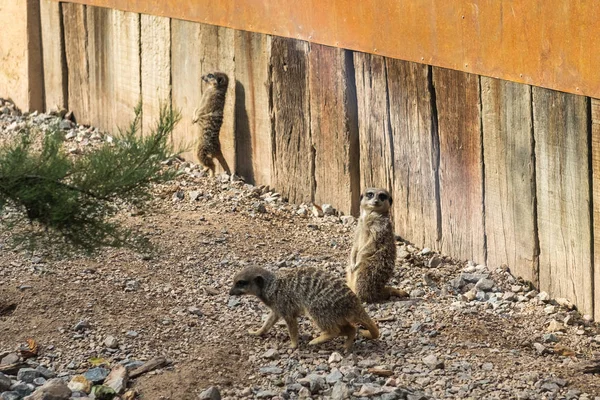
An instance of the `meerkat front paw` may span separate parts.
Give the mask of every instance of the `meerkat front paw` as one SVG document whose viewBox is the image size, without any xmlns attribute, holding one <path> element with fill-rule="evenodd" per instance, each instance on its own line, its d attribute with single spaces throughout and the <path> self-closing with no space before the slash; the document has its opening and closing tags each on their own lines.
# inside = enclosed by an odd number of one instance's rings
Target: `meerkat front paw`
<svg viewBox="0 0 600 400">
<path fill-rule="evenodd" d="M 295 341 L 291 341 L 290 348 L 293 349 L 297 349 L 298 347 L 298 343 Z"/>
</svg>

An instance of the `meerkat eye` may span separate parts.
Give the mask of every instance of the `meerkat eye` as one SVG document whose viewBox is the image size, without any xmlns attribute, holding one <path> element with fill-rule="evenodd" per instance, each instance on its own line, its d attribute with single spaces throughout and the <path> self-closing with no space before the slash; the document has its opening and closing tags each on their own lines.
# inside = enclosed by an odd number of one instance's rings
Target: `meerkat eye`
<svg viewBox="0 0 600 400">
<path fill-rule="evenodd" d="M 207 78 L 211 79 L 215 77 L 214 76 L 213 74 L 209 74 L 208 73 Z"/>
<path fill-rule="evenodd" d="M 244 286 L 248 285 L 248 281 L 244 280 L 241 280 L 237 282 L 237 286 Z"/>
<path fill-rule="evenodd" d="M 374 193 L 372 192 L 367 192 L 366 195 L 367 199 L 372 199 L 374 197 Z"/>
<path fill-rule="evenodd" d="M 380 193 L 378 197 L 380 201 L 384 202 L 388 200 L 388 195 L 383 193 Z"/>
</svg>

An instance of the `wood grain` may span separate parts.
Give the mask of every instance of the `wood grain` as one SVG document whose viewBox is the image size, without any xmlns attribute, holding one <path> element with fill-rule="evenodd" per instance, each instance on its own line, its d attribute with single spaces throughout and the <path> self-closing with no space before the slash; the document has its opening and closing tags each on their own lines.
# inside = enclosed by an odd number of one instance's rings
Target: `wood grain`
<svg viewBox="0 0 600 400">
<path fill-rule="evenodd" d="M 89 124 L 97 122 L 92 119 L 89 112 L 90 108 L 89 63 L 87 46 L 88 44 L 86 7 L 78 4 L 66 3 L 62 3 L 62 9 L 65 43 L 69 44 L 65 46 L 66 62 L 68 74 L 68 109 L 73 112 L 78 123 L 83 124 Z"/>
<path fill-rule="evenodd" d="M 272 137 L 271 121 L 269 111 L 269 88 L 268 84 L 271 46 L 271 38 L 267 35 L 241 31 L 235 31 L 235 116 L 236 162 L 237 173 L 245 178 L 248 183 L 270 185 L 272 181 L 271 175 L 273 166 Z"/>
<path fill-rule="evenodd" d="M 309 55 L 310 124 L 312 141 L 315 153 L 315 188 L 314 201 L 318 204 L 331 203 L 334 208 L 346 214 L 358 214 L 360 190 L 358 140 L 358 122 L 352 53 L 342 49 L 319 45 L 311 45 Z"/>
<path fill-rule="evenodd" d="M 199 106 L 203 91 L 202 75 L 219 70 L 229 75 L 230 82 L 227 92 L 223 124 L 220 131 L 221 148 L 230 168 L 235 171 L 235 115 L 234 111 L 235 101 L 234 50 L 233 31 L 225 28 L 177 20 L 171 20 L 171 38 L 172 97 L 173 107 L 182 111 L 182 120 L 175 129 L 175 142 L 187 148 L 183 154 L 185 158 L 197 161 L 194 148 L 199 134 L 199 127 L 191 122 L 195 109 Z M 217 161 L 217 171 L 222 172 L 223 170 Z"/>
<path fill-rule="evenodd" d="M 564 297 L 570 300 L 585 314 L 593 314 L 592 273 L 591 203 L 589 164 L 588 121 L 588 100 L 584 97 L 562 93 L 540 88 L 533 88 L 534 122 L 538 216 L 538 226 L 540 250 L 540 289 L 548 292 L 553 297 Z"/>
<path fill-rule="evenodd" d="M 533 131 L 531 87 L 525 85 L 489 78 L 482 77 L 482 117 L 485 176 L 485 222 L 487 242 L 487 264 L 492 270 L 506 264 L 513 274 L 538 285 L 538 250 L 536 223 L 535 163 Z"/>
<path fill-rule="evenodd" d="M 62 22 L 61 3 L 54 2 L 49 0 L 40 0 L 40 8 L 42 39 L 44 80 L 44 99 L 46 111 L 57 111 L 67 107 L 67 73 L 65 58 L 65 51 Z"/>
<path fill-rule="evenodd" d="M 161 104 L 171 104 L 171 46 L 170 19 L 166 18 L 147 15 L 141 15 L 141 85 L 143 121 L 142 128 L 144 134 L 149 133 L 155 125 L 159 117 Z"/>
<path fill-rule="evenodd" d="M 88 29 L 88 57 L 90 61 L 89 77 L 90 81 L 90 108 L 91 118 L 99 128 L 109 132 L 114 132 L 120 128 L 125 129 L 130 124 L 134 117 L 134 111 L 141 99 L 140 56 L 140 18 L 139 14 L 132 13 L 95 7 L 88 7 L 87 11 Z"/>
<path fill-rule="evenodd" d="M 593 228 L 592 233 L 593 237 L 594 293 L 594 317 L 595 321 L 600 321 L 600 100 L 596 99 L 590 99 L 591 105 L 591 151 L 592 169 L 593 213 Z"/>
<path fill-rule="evenodd" d="M 456 71 L 438 68 L 433 68 L 433 83 L 435 88 L 440 146 L 440 164 L 439 171 L 442 238 L 441 250 L 448 255 L 481 263 L 485 262 L 483 204 L 482 148 L 480 122 L 479 76 Z"/>
<path fill-rule="evenodd" d="M 438 249 L 440 236 L 438 201 L 437 172 L 439 160 L 439 145 L 432 107 L 432 97 L 429 85 L 429 67 L 400 60 L 386 59 L 389 103 L 390 123 L 393 140 L 393 182 L 392 195 L 394 199 L 393 209 L 396 234 L 419 246 Z"/>
<path fill-rule="evenodd" d="M 277 37 L 272 37 L 270 80 L 272 100 L 270 106 L 274 131 L 273 150 L 273 186 L 286 198 L 292 203 L 311 202 L 314 197 L 314 149 L 311 143 L 309 113 L 308 62 L 308 43 Z"/>
<path fill-rule="evenodd" d="M 361 191 L 368 187 L 379 187 L 391 190 L 394 180 L 393 155 L 392 157 L 393 142 L 388 105 L 385 58 L 363 53 L 354 53 L 354 65 L 356 81 L 356 96 L 358 100 L 358 134 L 360 146 L 360 181 Z"/>
</svg>

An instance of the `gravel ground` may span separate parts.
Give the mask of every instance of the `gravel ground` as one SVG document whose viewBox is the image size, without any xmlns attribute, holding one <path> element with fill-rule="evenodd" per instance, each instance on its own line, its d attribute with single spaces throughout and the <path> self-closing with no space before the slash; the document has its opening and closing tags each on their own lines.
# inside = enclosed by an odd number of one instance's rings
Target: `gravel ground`
<svg viewBox="0 0 600 400">
<path fill-rule="evenodd" d="M 204 178 L 195 165 L 175 162 L 185 173 L 175 182 L 154 188 L 155 197 L 145 210 L 122 209 L 120 220 L 151 238 L 158 251 L 150 256 L 123 250 L 103 250 L 98 256 L 63 258 L 49 251 L 33 254 L 5 247 L 11 232 L 0 230 L 0 304 L 16 303 L 16 308 L 0 314 L 0 358 L 14 351 L 32 337 L 42 346 L 39 357 L 27 361 L 34 367 L 42 364 L 68 381 L 72 375 L 90 370 L 95 358 L 103 358 L 113 366 L 165 356 L 171 365 L 144 375 L 130 383 L 142 399 L 182 399 L 217 398 L 215 387 L 224 399 L 257 398 L 486 399 L 600 399 L 600 382 L 597 376 L 580 372 L 581 362 L 594 359 L 600 346 L 600 332 L 588 316 L 582 316 L 565 299 L 550 299 L 546 293 L 538 293 L 504 269 L 455 260 L 399 241 L 397 268 L 393 284 L 412 294 L 410 299 L 366 306 L 370 315 L 379 321 L 382 337 L 374 342 L 358 338 L 352 354 L 343 354 L 341 338 L 314 348 L 306 344 L 317 332 L 307 319 L 302 319 L 300 349 L 291 351 L 286 326 L 278 325 L 262 338 L 247 335 L 247 329 L 259 327 L 268 310 L 255 298 L 227 296 L 234 273 L 252 263 L 275 270 L 283 267 L 316 266 L 343 277 L 355 223 L 352 218 L 332 215 L 321 217 L 313 215 L 312 206 L 288 204 L 275 192 L 224 176 Z M 0 101 L 0 140 L 13 136 L 20 126 L 28 123 L 42 128 L 59 122 L 68 138 L 65 147 L 74 154 L 109 138 L 95 129 L 77 126 L 66 120 L 44 114 L 20 115 L 10 104 Z"/>
</svg>

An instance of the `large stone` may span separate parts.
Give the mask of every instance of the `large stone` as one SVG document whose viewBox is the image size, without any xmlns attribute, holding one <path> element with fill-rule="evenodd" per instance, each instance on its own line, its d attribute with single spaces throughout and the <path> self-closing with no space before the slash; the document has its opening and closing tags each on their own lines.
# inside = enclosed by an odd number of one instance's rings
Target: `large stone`
<svg viewBox="0 0 600 400">
<path fill-rule="evenodd" d="M 24 400 L 68 400 L 71 396 L 71 390 L 67 386 L 62 379 L 52 379 L 46 382 L 46 383 L 30 396 Z"/>
<path fill-rule="evenodd" d="M 337 382 L 334 386 L 331 393 L 331 399 L 334 400 L 344 400 L 349 398 L 350 396 L 350 391 L 348 387 L 345 383 L 341 382 Z"/>
<path fill-rule="evenodd" d="M 81 375 L 74 375 L 68 385 L 69 389 L 74 392 L 81 392 L 90 393 L 92 388 L 92 382 L 88 380 L 85 376 Z"/>
<path fill-rule="evenodd" d="M 92 393 L 95 397 L 96 400 L 112 400 L 116 395 L 115 391 L 111 388 L 103 385 L 97 385 L 92 388 Z"/>
<path fill-rule="evenodd" d="M 116 394 L 121 394 L 126 389 L 129 377 L 127 369 L 123 365 L 119 365 L 112 369 L 110 373 L 104 381 L 104 385 L 110 387 L 115 390 Z"/>
<path fill-rule="evenodd" d="M 84 377 L 93 383 L 96 384 L 102 383 L 110 373 L 110 370 L 101 367 L 97 367 L 89 370 L 83 374 Z"/>
<path fill-rule="evenodd" d="M 118 341 L 114 336 L 110 335 L 106 337 L 106 338 L 104 341 L 105 346 L 111 349 L 115 349 L 118 348 Z"/>
<path fill-rule="evenodd" d="M 198 397 L 199 400 L 221 400 L 221 397 L 219 389 L 213 386 L 212 386 L 200 393 Z"/>
<path fill-rule="evenodd" d="M 0 362 L 1 365 L 7 365 L 14 364 L 18 362 L 20 358 L 19 357 L 16 353 L 11 353 L 2 358 L 2 359 Z"/>
<path fill-rule="evenodd" d="M 11 386 L 11 379 L 2 373 L 0 373 L 0 393 L 9 390 Z"/>
<path fill-rule="evenodd" d="M 42 376 L 42 375 L 38 370 L 31 368 L 23 368 L 18 371 L 17 378 L 19 380 L 28 383 L 33 383 L 33 381 L 37 378 Z"/>
<path fill-rule="evenodd" d="M 41 365 L 40 365 L 36 367 L 36 371 L 37 370 L 40 372 L 41 376 L 48 380 L 56 377 L 56 375 L 54 372 L 47 368 Z"/>
<path fill-rule="evenodd" d="M 12 391 L 7 391 L 0 394 L 0 399 L 3 400 L 20 400 L 23 398 L 22 397 L 18 392 Z"/>
<path fill-rule="evenodd" d="M 431 355 L 425 357 L 421 360 L 430 368 L 433 369 L 440 369 L 444 368 L 444 362 L 439 360 L 435 355 L 431 354 Z"/>
</svg>

